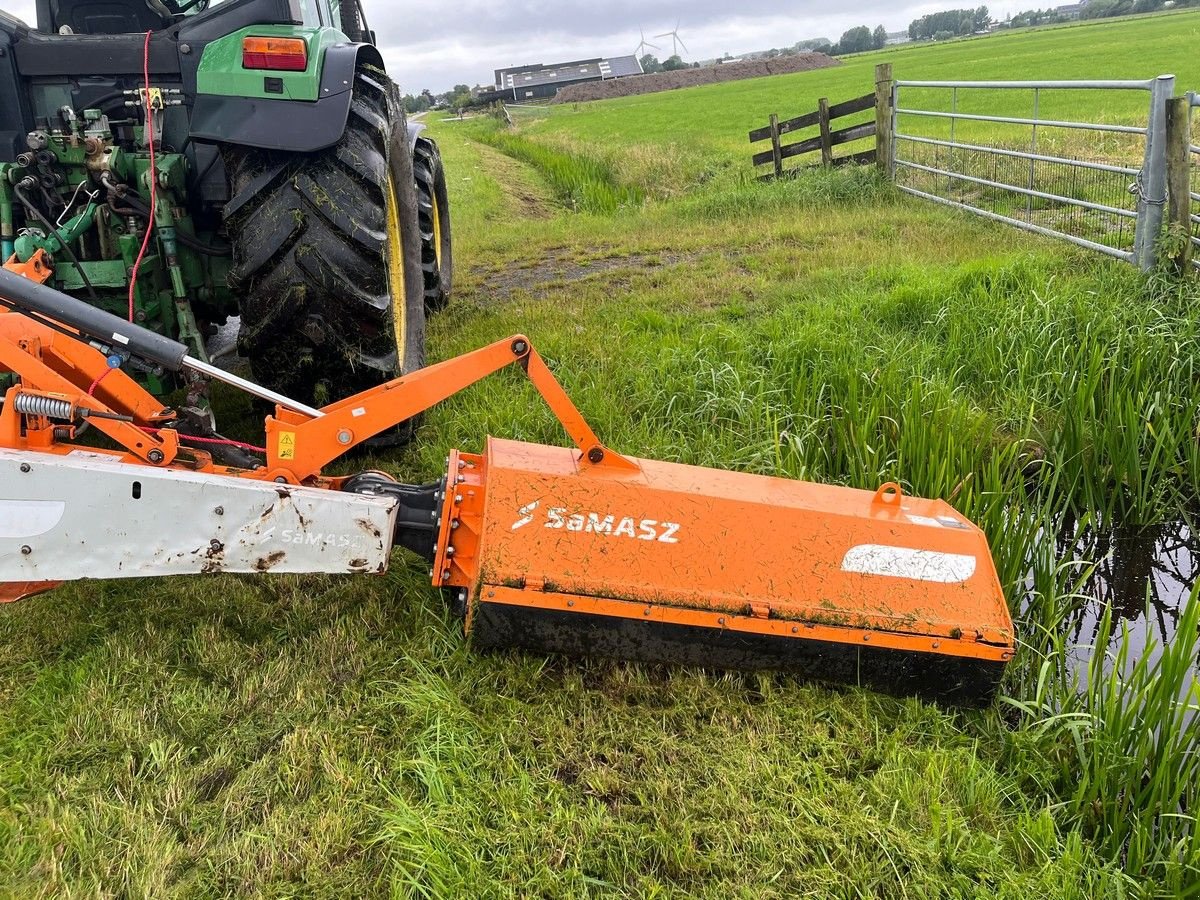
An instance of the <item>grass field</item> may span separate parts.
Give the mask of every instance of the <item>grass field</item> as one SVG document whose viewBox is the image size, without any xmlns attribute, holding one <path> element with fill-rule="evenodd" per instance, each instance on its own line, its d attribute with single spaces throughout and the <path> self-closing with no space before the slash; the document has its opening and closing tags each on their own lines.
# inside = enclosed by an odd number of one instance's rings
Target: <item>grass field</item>
<svg viewBox="0 0 1200 900">
<path fill-rule="evenodd" d="M 1180 91 L 1200 90 L 1200 55 L 1194 51 L 1200 38 L 1200 12 L 1188 12 L 1012 32 L 936 45 L 921 44 L 850 56 L 837 68 L 591 103 L 554 107 L 553 114 L 528 125 L 524 133 L 546 144 L 611 160 L 622 182 L 653 196 L 674 196 L 715 180 L 736 179 L 744 172 L 750 151 L 748 131 L 766 124 L 771 112 L 785 119 L 816 109 L 820 96 L 835 102 L 873 92 L 875 64 L 891 61 L 895 78 L 902 80 L 1150 79 L 1162 74 L 1175 74 Z M 1148 97 L 1143 93 L 1083 92 L 1044 93 L 1038 110 L 1043 118 L 1086 119 L 1118 123 L 1144 121 Z M 1032 112 L 1032 94 L 1023 91 L 975 90 L 959 92 L 958 111 L 1027 116 Z M 1115 146 L 1098 147 L 1096 134 L 1046 132 L 1042 139 L 1044 147 L 1058 152 L 1114 150 Z M 959 141 L 1023 136 L 1028 141 L 1027 129 L 995 124 L 959 122 Z M 949 108 L 946 93 L 913 88 L 901 92 L 902 105 L 923 108 Z M 901 129 L 920 134 L 939 134 L 932 120 L 901 119 Z M 839 125 L 869 119 L 869 113 L 840 120 Z M 1101 140 L 1119 144 L 1115 135 Z M 848 144 L 839 153 L 859 149 Z"/>
<path fill-rule="evenodd" d="M 809 897 L 1102 897 L 1199 895 L 1200 726 L 1191 712 L 1200 601 L 1183 605 L 1168 649 L 1097 610 L 1099 652 L 1081 672 L 1065 656 L 1090 566 L 1062 554 L 1055 533 L 1166 523 L 1191 515 L 1199 477 L 1196 288 L 903 198 L 865 169 L 760 186 L 747 180 L 745 132 L 768 112 L 860 90 L 875 60 L 864 58 L 836 70 L 556 110 L 508 137 L 482 123 L 438 124 L 455 212 L 458 285 L 453 306 L 430 321 L 431 358 L 444 358 L 520 330 L 530 335 L 603 439 L 629 454 L 870 487 L 893 478 L 914 492 L 948 498 L 988 531 L 1006 592 L 1021 621 L 1022 647 L 997 707 L 968 713 L 770 674 L 729 674 L 508 654 L 473 656 L 418 563 L 398 555 L 392 573 L 380 578 L 231 577 L 75 584 L 0 611 L 0 896 Z M 437 476 L 448 447 L 479 448 L 484 434 L 560 443 L 564 438 L 527 386 L 511 372 L 477 386 L 430 414 L 409 451 L 369 462 L 411 481 Z M 894 61 L 905 77 L 999 74 L 1093 76 L 1083 65 L 1118 22 L 901 51 Z M 1112 78 L 1194 66 L 1196 14 L 1127 22 L 1125 64 L 1097 53 Z"/>
</svg>

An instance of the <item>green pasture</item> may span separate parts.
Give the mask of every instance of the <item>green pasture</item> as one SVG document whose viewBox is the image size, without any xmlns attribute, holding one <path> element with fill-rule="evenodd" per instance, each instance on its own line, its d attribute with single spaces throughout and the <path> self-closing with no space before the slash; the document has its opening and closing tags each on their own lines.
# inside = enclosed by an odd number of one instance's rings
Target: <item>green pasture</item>
<svg viewBox="0 0 1200 900">
<path fill-rule="evenodd" d="M 911 492 L 946 498 L 986 529 L 1022 642 L 996 706 L 971 712 L 767 673 L 739 674 L 470 650 L 421 562 L 400 552 L 381 577 L 215 577 L 78 583 L 0 610 L 0 897 L 841 898 L 1200 897 L 1200 724 L 1195 715 L 1200 599 L 1180 604 L 1168 640 L 1099 606 L 1085 588 L 1096 562 L 1064 550 L 1099 530 L 1192 520 L 1200 477 L 1197 287 L 1164 270 L 1151 273 L 902 196 L 870 169 L 817 172 L 774 185 L 748 179 L 746 132 L 769 113 L 866 91 L 877 54 L 832 70 L 578 106 L 559 106 L 509 132 L 486 120 L 437 123 L 454 210 L 457 281 L 451 307 L 429 320 L 430 360 L 444 359 L 516 332 L 528 334 L 603 440 L 628 454 L 863 487 L 894 479 Z M 1188 14 L 1007 35 L 888 53 L 902 77 L 978 77 L 1010 60 L 1008 75 L 1141 77 L 1191 65 L 1200 15 Z M 503 372 L 430 412 L 407 451 L 345 463 L 418 482 L 439 476 L 448 448 L 479 449 L 486 434 L 559 444 L 566 438 L 518 372 Z M 222 420 L 250 422 L 249 403 L 223 394 Z M 1120 44 L 1119 27 L 1143 41 L 1137 52 Z M 1073 638 L 1083 614 L 1096 626 Z"/>
<path fill-rule="evenodd" d="M 1200 89 L 1200 10 L 1011 32 L 938 44 L 907 45 L 846 57 L 840 67 L 597 102 L 554 105 L 547 116 L 516 112 L 518 119 L 531 119 L 521 130 L 543 142 L 591 157 L 611 158 L 622 181 L 652 196 L 671 196 L 719 178 L 735 177 L 745 171 L 752 148 L 746 137 L 752 129 L 766 125 L 771 112 L 785 120 L 816 109 L 820 96 L 835 102 L 873 92 L 876 63 L 889 62 L 899 80 L 1147 80 L 1163 74 L 1175 74 L 1178 93 Z M 1038 112 L 1041 118 L 1143 125 L 1149 98 L 1144 92 L 1074 91 L 1041 93 Z M 1137 154 L 1138 138 L 1043 130 L 1042 148 L 1088 157 L 1116 151 Z M 958 92 L 957 111 L 1025 117 L 1033 113 L 1033 95 L 1027 91 L 972 89 Z M 960 141 L 991 140 L 1027 144 L 1029 129 L 1011 125 L 959 122 L 956 137 Z M 902 108 L 950 109 L 949 92 L 914 88 L 900 91 Z M 948 135 L 948 122 L 910 117 L 901 117 L 900 130 L 930 136 Z M 871 112 L 838 120 L 844 126 L 870 118 Z M 837 152 L 861 149 L 859 145 L 846 145 Z M 757 144 L 753 150 L 769 149 L 769 144 Z"/>
</svg>

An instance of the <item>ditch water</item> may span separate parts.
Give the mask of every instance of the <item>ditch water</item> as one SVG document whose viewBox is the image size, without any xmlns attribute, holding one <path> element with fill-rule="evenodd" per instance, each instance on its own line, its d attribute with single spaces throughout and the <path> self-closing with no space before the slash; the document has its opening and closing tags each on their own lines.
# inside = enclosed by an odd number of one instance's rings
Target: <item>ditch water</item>
<svg viewBox="0 0 1200 900">
<path fill-rule="evenodd" d="M 1120 526 L 1105 530 L 1085 530 L 1080 537 L 1072 523 L 1061 529 L 1056 540 L 1057 556 L 1061 564 L 1073 565 L 1080 572 L 1092 569 L 1078 589 L 1083 599 L 1069 622 L 1070 656 L 1081 676 L 1093 652 L 1111 648 L 1113 644 L 1121 641 L 1123 626 L 1128 627 L 1132 659 L 1142 656 L 1149 639 L 1163 645 L 1174 638 L 1179 614 L 1200 573 L 1200 535 L 1182 519 L 1153 526 Z M 1107 605 L 1111 605 L 1114 617 L 1110 648 L 1094 648 L 1101 617 Z"/>
</svg>

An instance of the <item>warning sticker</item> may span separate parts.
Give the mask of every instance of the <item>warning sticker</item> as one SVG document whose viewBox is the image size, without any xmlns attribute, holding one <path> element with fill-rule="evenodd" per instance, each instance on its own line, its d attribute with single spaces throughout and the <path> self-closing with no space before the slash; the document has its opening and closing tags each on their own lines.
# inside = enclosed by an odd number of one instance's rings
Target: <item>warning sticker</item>
<svg viewBox="0 0 1200 900">
<path fill-rule="evenodd" d="M 295 459 L 296 437 L 295 432 L 280 432 L 278 437 L 277 452 L 278 459 Z"/>
</svg>

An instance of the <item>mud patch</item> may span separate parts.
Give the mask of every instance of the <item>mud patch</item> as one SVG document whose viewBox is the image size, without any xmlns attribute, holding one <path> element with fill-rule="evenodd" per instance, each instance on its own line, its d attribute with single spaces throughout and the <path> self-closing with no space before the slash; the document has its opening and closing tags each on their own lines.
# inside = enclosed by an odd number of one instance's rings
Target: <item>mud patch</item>
<svg viewBox="0 0 1200 900">
<path fill-rule="evenodd" d="M 521 268 L 503 267 L 480 267 L 472 270 L 472 280 L 478 279 L 478 285 L 473 292 L 488 301 L 508 301 L 516 291 L 528 293 L 537 298 L 544 298 L 552 291 L 565 285 L 592 279 L 607 278 L 614 292 L 629 283 L 615 274 L 620 271 L 645 272 L 679 264 L 692 259 L 695 255 L 632 253 L 632 254 L 581 260 L 567 250 L 552 250 L 530 265 Z"/>
</svg>

